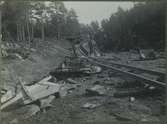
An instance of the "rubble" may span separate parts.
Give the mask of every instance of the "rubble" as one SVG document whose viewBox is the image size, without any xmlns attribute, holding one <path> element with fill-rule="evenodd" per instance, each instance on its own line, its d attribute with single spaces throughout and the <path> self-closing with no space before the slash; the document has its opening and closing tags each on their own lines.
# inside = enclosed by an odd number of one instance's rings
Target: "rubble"
<svg viewBox="0 0 167 124">
<path fill-rule="evenodd" d="M 153 60 L 157 58 L 157 57 L 154 50 L 152 49 L 138 49 L 139 55 L 139 59 L 136 61 L 140 61 L 141 59 L 141 61 L 146 60 Z"/>
<path fill-rule="evenodd" d="M 117 120 L 124 121 L 133 121 L 133 118 L 132 117 L 122 113 L 118 114 L 119 113 L 115 113 L 114 116 L 115 116 Z"/>
<path fill-rule="evenodd" d="M 69 68 L 72 67 L 71 65 L 68 66 L 63 63 L 59 71 L 55 72 L 55 69 L 52 73 L 52 75 L 45 77 L 41 80 L 34 83 L 30 83 L 29 85 L 24 85 L 24 80 L 22 85 L 22 93 L 24 97 L 20 103 L 23 102 L 27 107 L 30 102 L 31 108 L 27 116 L 28 118 L 34 115 L 38 112 L 42 110 L 43 111 L 48 107 L 52 107 L 51 102 L 54 102 L 55 109 L 51 109 L 48 114 L 44 116 L 42 115 L 36 117 L 42 119 L 46 117 L 51 116 L 54 121 L 59 122 L 54 120 L 56 118 L 61 118 L 62 121 L 65 118 L 69 119 L 70 117 L 80 119 L 86 118 L 91 115 L 93 119 L 102 115 L 103 113 L 102 117 L 106 115 L 114 119 L 121 121 L 147 121 L 152 119 L 155 120 L 162 114 L 157 113 L 156 118 L 152 118 L 152 110 L 158 105 L 152 105 L 155 106 L 151 108 L 145 105 L 144 100 L 151 104 L 156 98 L 152 100 L 147 99 L 146 96 L 149 96 L 149 92 L 152 95 L 155 90 L 157 95 L 159 91 L 156 86 L 149 85 L 146 87 L 143 86 L 138 79 L 134 80 L 128 80 L 123 77 L 127 77 L 107 68 L 103 72 L 99 66 L 89 65 L 88 68 L 90 69 L 85 69 L 86 62 L 83 67 L 79 66 L 80 70 L 78 75 L 81 75 L 81 72 L 90 70 L 89 75 L 76 76 L 78 72 L 73 63 L 73 66 L 72 71 Z M 100 102 L 95 100 L 98 99 L 96 98 L 103 99 L 105 104 L 108 101 L 117 101 L 107 105 Z M 95 115 L 86 111 L 80 111 L 80 108 L 87 109 L 93 109 Z M 53 84 L 54 88 L 52 89 L 47 85 Z M 96 73 L 90 73 L 94 67 Z M 56 97 L 57 94 L 60 99 L 53 101 Z M 87 96 L 92 96 L 90 97 L 82 97 L 83 93 Z M 31 93 L 31 88 L 34 89 L 35 92 Z M 93 101 L 87 101 L 91 99 L 95 99 L 94 103 Z M 143 116 L 140 115 L 150 115 L 151 117 Z M 39 97 L 42 95 L 47 95 L 46 97 Z M 7 91 L 7 94 L 12 94 L 11 92 Z M 40 102 L 33 102 L 34 99 Z M 61 74 L 62 78 L 57 78 Z M 1 93 L 6 94 L 6 90 Z M 142 95 L 139 100 L 137 96 L 139 96 Z M 72 104 L 71 108 L 67 105 Z M 121 61 L 121 58 L 116 61 Z M 2 101 L 5 101 L 3 96 Z M 75 74 L 72 76 L 71 74 Z M 68 74 L 67 76 L 64 74 Z M 36 85 L 40 85 L 39 87 Z"/>
<path fill-rule="evenodd" d="M 77 82 L 71 79 L 66 80 L 69 82 L 72 82 L 72 84 L 66 83 L 66 82 L 65 80 L 61 87 L 59 91 L 60 97 L 64 97 L 68 95 L 69 94 L 79 86 L 80 86 L 80 84 L 76 84 L 76 83 Z M 75 82 L 75 85 L 74 83 Z"/>
<path fill-rule="evenodd" d="M 18 124 L 19 120 L 18 122 L 18 119 L 14 118 L 16 119 L 13 119 L 13 120 L 8 123 L 10 124 Z"/>
<path fill-rule="evenodd" d="M 27 114 L 26 112 L 25 117 L 27 119 L 35 115 L 39 112 L 40 112 L 40 107 L 37 105 L 31 104 L 33 105 L 29 105 L 30 109 L 29 107 Z"/>
<path fill-rule="evenodd" d="M 78 82 L 75 82 L 77 81 L 70 79 L 72 78 L 68 78 L 67 81 L 68 82 L 72 84 L 78 84 Z"/>
<path fill-rule="evenodd" d="M 158 89 L 150 90 L 146 88 L 132 88 L 130 89 L 129 87 L 128 89 L 124 89 L 120 90 L 122 89 L 116 91 L 114 94 L 114 97 L 119 98 L 132 96 L 136 96 L 137 97 L 138 96 L 139 97 L 143 96 L 147 94 L 147 96 L 152 96 L 158 93 L 159 92 L 160 94 L 160 91 Z"/>
<path fill-rule="evenodd" d="M 99 81 L 96 81 L 92 84 L 97 85 L 98 85 L 102 82 Z"/>
<path fill-rule="evenodd" d="M 128 79 L 123 81 L 119 80 L 119 82 L 117 82 L 116 86 L 115 84 L 116 88 L 142 88 L 146 85 L 145 84 L 140 82 L 141 81 L 130 79 Z"/>
<path fill-rule="evenodd" d="M 85 95 L 90 96 L 98 96 L 101 95 L 99 96 L 104 95 L 106 94 L 106 88 L 105 90 L 104 86 L 99 85 L 95 85 L 94 87 L 87 89 L 86 88 L 86 92 Z"/>
<path fill-rule="evenodd" d="M 28 104 L 32 104 L 36 101 L 39 100 L 43 104 L 39 105 L 41 108 L 45 107 L 50 104 L 50 103 L 53 99 L 54 98 L 50 96 L 56 94 L 58 92 L 59 92 L 61 84 L 55 84 L 48 81 L 51 77 L 52 76 L 47 77 L 35 84 L 30 86 L 26 86 L 23 84 L 25 84 L 23 80 L 21 79 L 19 80 L 21 89 L 19 92 L 15 92 L 14 96 L 13 93 L 13 92 L 9 90 L 8 92 L 1 97 L 1 104 L 2 104 L 0 109 L 2 110 L 0 111 L 9 111 L 13 109 L 17 109 L 17 108 Z M 16 91 L 18 90 L 17 88 Z M 48 100 L 43 100 L 46 99 Z"/>
<path fill-rule="evenodd" d="M 129 100 L 130 102 L 134 102 L 135 101 L 135 97 L 130 97 Z"/>
<path fill-rule="evenodd" d="M 105 84 L 110 85 L 114 85 L 116 87 L 120 84 L 124 83 L 126 81 L 120 78 L 119 79 L 117 75 L 116 77 L 111 77 L 110 76 L 109 81 L 105 81 Z"/>
<path fill-rule="evenodd" d="M 93 109 L 99 106 L 101 105 L 99 104 L 95 103 L 97 104 L 93 103 L 86 103 L 81 107 L 84 108 L 89 109 Z"/>
<path fill-rule="evenodd" d="M 28 50 L 22 47 L 21 46 L 20 44 L 7 42 L 5 44 L 3 41 L 1 48 L 1 54 L 3 58 L 7 58 L 16 59 L 17 58 L 21 60 L 26 59 L 29 55 L 29 54 Z"/>
<path fill-rule="evenodd" d="M 98 48 L 97 45 L 96 41 L 92 40 L 89 40 L 89 41 L 81 43 L 78 45 L 76 45 L 76 50 L 77 54 L 81 56 L 84 55 L 88 56 L 97 57 L 101 56 L 102 54 Z"/>
<path fill-rule="evenodd" d="M 134 111 L 140 112 L 144 114 L 150 114 L 148 115 L 152 114 L 151 109 L 145 105 L 140 104 L 135 101 L 133 104 L 130 104 L 130 109 Z"/>
<path fill-rule="evenodd" d="M 99 73 L 102 71 L 102 68 L 98 66 L 96 66 L 86 63 L 83 62 L 81 58 L 79 58 L 67 57 L 63 63 L 60 63 L 62 64 L 58 67 L 60 68 L 57 68 L 50 72 L 50 75 L 54 76 L 61 79 L 76 76 L 74 77 L 78 76 L 87 75 Z"/>
<path fill-rule="evenodd" d="M 40 101 L 40 108 L 43 109 L 47 108 L 48 107 L 52 107 L 51 103 L 55 98 L 55 96 L 54 95 L 50 95 L 48 98 L 42 99 Z"/>
</svg>

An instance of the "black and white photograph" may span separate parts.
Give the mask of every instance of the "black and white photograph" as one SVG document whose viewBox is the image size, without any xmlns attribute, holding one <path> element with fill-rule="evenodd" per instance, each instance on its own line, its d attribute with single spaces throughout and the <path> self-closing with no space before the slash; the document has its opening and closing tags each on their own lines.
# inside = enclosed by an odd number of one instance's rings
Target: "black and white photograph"
<svg viewBox="0 0 167 124">
<path fill-rule="evenodd" d="M 166 113 L 166 87 L 165 78 L 166 74 L 165 41 L 165 34 L 166 2 L 162 0 L 156 1 L 149 0 L 135 1 L 55 1 L 5 0 L 0 2 L 0 98 L 0 124 L 81 124 L 97 124 L 108 123 L 106 124 L 125 122 L 137 122 L 141 123 L 148 122 L 160 122 L 165 119 Z"/>
</svg>

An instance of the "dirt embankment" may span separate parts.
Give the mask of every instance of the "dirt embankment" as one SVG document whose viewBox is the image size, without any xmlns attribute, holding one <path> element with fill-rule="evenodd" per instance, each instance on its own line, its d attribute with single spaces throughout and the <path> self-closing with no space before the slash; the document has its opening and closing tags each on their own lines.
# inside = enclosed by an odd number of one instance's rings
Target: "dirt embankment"
<svg viewBox="0 0 167 124">
<path fill-rule="evenodd" d="M 58 66 L 63 60 L 66 54 L 65 53 L 63 49 L 64 48 L 69 48 L 72 46 L 67 42 L 69 41 L 58 41 L 54 40 L 56 41 L 46 41 L 42 43 L 39 42 L 38 45 L 34 45 L 34 48 L 32 48 L 29 56 L 25 59 L 21 59 L 17 58 L 13 59 L 9 58 L 3 58 L 3 67 L 1 73 L 3 78 L 2 81 L 1 86 L 2 88 L 4 84 L 11 84 L 15 83 L 18 79 L 17 78 L 18 76 L 23 78 L 27 83 L 32 83 L 33 81 L 37 81 L 41 79 L 49 73 L 49 71 L 50 71 Z"/>
</svg>

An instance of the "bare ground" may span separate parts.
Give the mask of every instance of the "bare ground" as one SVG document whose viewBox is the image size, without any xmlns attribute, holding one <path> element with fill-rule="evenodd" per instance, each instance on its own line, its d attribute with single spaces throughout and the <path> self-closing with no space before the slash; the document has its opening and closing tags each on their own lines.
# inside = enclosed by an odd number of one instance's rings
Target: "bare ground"
<svg viewBox="0 0 167 124">
<path fill-rule="evenodd" d="M 129 82 L 135 83 L 134 79 L 129 78 L 107 69 L 108 70 L 103 70 L 103 72 L 99 74 L 96 74 L 84 77 L 77 77 L 73 79 L 78 82 L 79 86 L 71 90 L 66 96 L 62 98 L 58 98 L 53 101 L 53 107 L 49 109 L 45 112 L 40 112 L 36 115 L 28 119 L 25 119 L 25 114 L 28 109 L 28 106 L 8 113 L 0 113 L 0 119 L 1 124 L 38 124 L 36 123 L 45 124 L 47 123 L 52 124 L 58 124 L 81 123 L 101 123 L 106 122 L 110 123 L 113 122 L 136 121 L 159 121 L 163 118 L 164 114 L 164 99 L 163 95 L 149 95 L 145 94 L 142 96 L 134 96 L 117 98 L 112 95 L 117 91 L 122 90 L 128 90 L 128 88 L 117 88 L 117 85 L 128 81 Z M 57 46 L 62 46 L 67 48 L 71 45 L 68 44 L 66 45 L 60 43 L 56 46 L 50 45 L 41 47 L 41 51 L 32 52 L 30 57 L 24 61 L 16 60 L 4 61 L 4 67 L 8 67 L 8 70 L 3 69 L 3 74 L 7 77 L 11 69 L 13 69 L 15 74 L 14 75 L 20 76 L 29 83 L 40 79 L 48 74 L 50 70 L 57 67 L 63 59 L 65 55 L 61 53 L 63 50 Z M 131 62 L 133 65 L 140 66 L 147 68 L 154 68 L 152 69 L 163 71 L 163 66 L 159 66 L 164 64 L 164 59 L 158 59 L 158 60 L 138 62 Z M 89 96 L 85 95 L 86 89 L 96 86 L 94 85 L 99 85 L 104 87 L 105 91 L 104 95 L 100 96 Z M 109 57 L 114 55 L 117 56 L 122 63 L 126 63 L 128 60 L 127 53 L 113 53 L 105 55 Z M 87 103 L 92 103 L 98 106 L 94 108 L 82 108 Z M 4 77 L 4 81 L 12 83 L 13 78 L 12 80 L 9 75 L 9 78 L 5 78 Z M 130 100 L 131 97 L 135 97 L 133 101 Z"/>
</svg>

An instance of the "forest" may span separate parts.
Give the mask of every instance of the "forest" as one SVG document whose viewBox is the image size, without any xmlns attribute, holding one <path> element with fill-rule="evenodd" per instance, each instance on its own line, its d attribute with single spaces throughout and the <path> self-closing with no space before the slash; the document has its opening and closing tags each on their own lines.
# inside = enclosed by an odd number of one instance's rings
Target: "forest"
<svg viewBox="0 0 167 124">
<path fill-rule="evenodd" d="M 2 41 L 23 42 L 30 45 L 33 40 L 37 38 L 41 39 L 44 43 L 47 38 L 54 39 L 65 39 L 68 37 L 76 37 L 81 42 L 87 40 L 85 35 L 90 35 L 92 39 L 96 41 L 100 49 L 105 52 L 108 51 L 116 51 L 120 50 L 123 51 L 127 51 L 131 49 L 138 49 L 136 48 L 144 49 L 151 48 L 157 50 L 164 50 L 165 42 L 165 6 L 164 2 L 143 2 L 135 3 L 134 7 L 128 10 L 124 10 L 119 7 L 117 12 L 113 14 L 107 19 L 103 19 L 100 24 L 96 20 L 92 20 L 91 24 L 80 24 L 78 19 L 77 14 L 74 9 L 68 10 L 62 2 L 41 2 L 19 1 L 14 0 L 12 1 L 6 1 L 1 5 L 2 17 Z"/>
</svg>

